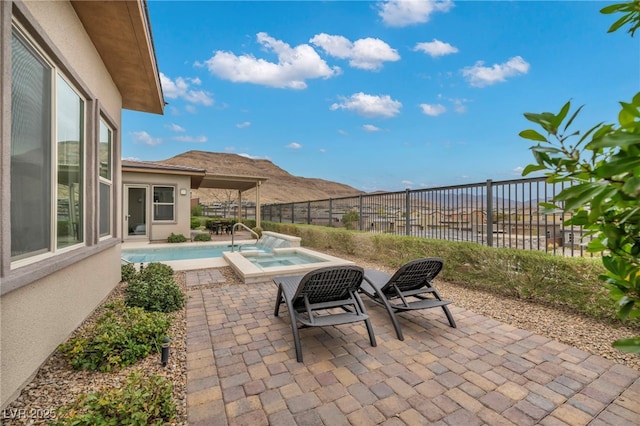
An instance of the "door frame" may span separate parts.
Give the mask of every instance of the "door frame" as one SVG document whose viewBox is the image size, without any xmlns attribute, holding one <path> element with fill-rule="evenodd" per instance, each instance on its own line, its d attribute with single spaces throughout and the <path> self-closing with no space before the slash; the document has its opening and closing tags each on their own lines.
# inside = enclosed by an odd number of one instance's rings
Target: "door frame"
<svg viewBox="0 0 640 426">
<path fill-rule="evenodd" d="M 123 240 L 150 240 L 150 208 L 149 210 L 150 202 L 150 185 L 144 184 L 124 184 L 123 199 Z M 129 210 L 129 191 L 132 189 L 145 189 L 145 194 L 142 201 L 144 208 L 145 234 L 129 234 L 129 217 L 130 219 Z"/>
</svg>

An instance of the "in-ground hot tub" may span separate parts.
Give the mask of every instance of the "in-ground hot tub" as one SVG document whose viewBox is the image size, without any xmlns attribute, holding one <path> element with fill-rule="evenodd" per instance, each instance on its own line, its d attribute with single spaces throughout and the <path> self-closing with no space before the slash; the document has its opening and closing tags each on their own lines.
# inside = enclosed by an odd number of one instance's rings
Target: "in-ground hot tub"
<svg viewBox="0 0 640 426">
<path fill-rule="evenodd" d="M 270 281 L 274 276 L 291 275 L 300 275 L 317 268 L 328 266 L 349 265 L 353 262 L 300 247 L 300 238 L 268 231 L 265 231 L 257 247 L 243 247 L 241 251 L 223 252 L 223 256 L 226 261 L 242 279 L 246 283 L 252 283 Z"/>
</svg>

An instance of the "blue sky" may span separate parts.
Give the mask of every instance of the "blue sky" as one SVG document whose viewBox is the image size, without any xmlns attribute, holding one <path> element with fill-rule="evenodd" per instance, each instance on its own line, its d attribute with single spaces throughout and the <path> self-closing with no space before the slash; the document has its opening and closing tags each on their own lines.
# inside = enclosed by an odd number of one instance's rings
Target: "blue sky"
<svg viewBox="0 0 640 426">
<path fill-rule="evenodd" d="M 162 160 L 190 150 L 233 153 L 271 161 L 293 175 L 341 182 L 367 192 L 378 190 L 391 191 L 520 178 L 522 168 L 532 162 L 530 143 L 517 135 L 522 130 L 533 127 L 523 116 L 524 112 L 558 111 L 569 99 L 575 107 L 586 105 L 574 127 L 584 131 L 600 121 L 615 122 L 621 101 L 629 101 L 640 88 L 640 37 L 632 38 L 622 30 L 609 35 L 606 30 L 617 17 L 598 13 L 607 3 L 588 1 L 381 1 L 228 1 L 149 1 L 148 5 L 165 100 L 164 116 L 127 111 L 123 112 L 123 158 L 151 161 Z"/>
</svg>

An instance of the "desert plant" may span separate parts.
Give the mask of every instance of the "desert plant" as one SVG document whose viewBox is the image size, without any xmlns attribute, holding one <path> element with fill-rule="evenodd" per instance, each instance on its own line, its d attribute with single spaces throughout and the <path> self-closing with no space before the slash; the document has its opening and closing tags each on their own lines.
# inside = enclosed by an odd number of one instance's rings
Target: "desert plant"
<svg viewBox="0 0 640 426">
<path fill-rule="evenodd" d="M 582 226 L 592 238 L 586 247 L 589 252 L 602 254 L 602 262 L 607 272 L 599 276 L 609 290 L 611 296 L 617 303 L 618 315 L 622 320 L 640 318 L 640 99 L 640 91 L 628 102 L 622 102 L 617 125 L 598 123 L 580 136 L 580 131 L 570 131 L 569 128 L 582 109 L 578 108 L 568 117 L 572 105 L 568 101 L 557 114 L 549 112 L 524 114 L 528 120 L 538 125 L 546 132 L 546 136 L 533 129 L 523 130 L 519 136 L 537 142 L 531 148 L 536 162 L 524 168 L 523 175 L 536 171 L 545 170 L 548 183 L 571 183 L 556 196 L 551 203 L 543 203 L 549 212 L 558 211 L 572 212 L 572 216 L 564 225 Z M 631 27 L 629 33 L 633 36 L 636 29 L 640 27 L 640 1 L 636 1 L 606 6 L 601 12 L 607 14 L 620 12 L 624 15 L 610 27 L 609 32 L 615 31 L 628 23 Z M 640 353 L 640 336 L 616 341 L 614 346 L 624 351 Z"/>
<path fill-rule="evenodd" d="M 211 235 L 208 233 L 199 233 L 201 234 L 196 234 L 193 238 L 194 241 L 211 241 Z"/>
<path fill-rule="evenodd" d="M 343 215 L 342 220 L 342 221 L 347 229 L 354 229 L 356 228 L 359 221 L 359 215 L 357 210 L 350 210 Z"/>
<path fill-rule="evenodd" d="M 199 204 L 195 204 L 191 209 L 191 216 L 202 216 L 202 206 Z"/>
<path fill-rule="evenodd" d="M 136 275 L 137 272 L 135 267 L 134 264 L 130 263 L 126 263 L 126 264 L 121 265 L 121 281 L 125 281 L 127 282 Z"/>
<path fill-rule="evenodd" d="M 59 350 L 63 353 L 75 369 L 97 370 L 106 372 L 131 365 L 148 355 L 153 351 L 158 352 L 162 341 L 170 325 L 170 321 L 166 315 L 156 312 L 146 312 L 142 308 L 127 307 L 122 301 L 106 305 L 105 313 L 82 335 L 75 336 L 59 346 Z"/>
<path fill-rule="evenodd" d="M 185 242 L 188 240 L 187 239 L 184 235 L 171 233 L 167 240 L 170 243 L 180 243 Z"/>
<path fill-rule="evenodd" d="M 200 227 L 201 225 L 200 219 L 196 217 L 191 217 L 190 224 L 190 229 L 196 229 Z"/>
<path fill-rule="evenodd" d="M 129 281 L 126 290 L 125 302 L 127 306 L 143 308 L 148 311 L 163 312 L 172 312 L 181 308 L 184 306 L 184 297 L 180 288 L 175 282 L 173 278 L 173 269 L 167 265 L 160 263 L 150 263 L 147 267 L 143 269 Z"/>
<path fill-rule="evenodd" d="M 76 426 L 111 425 L 165 425 L 175 418 L 176 412 L 175 404 L 172 399 L 172 385 L 168 380 L 160 376 L 155 375 L 148 377 L 137 371 L 130 374 L 124 382 L 122 387 L 94 392 L 80 396 L 78 400 L 71 404 L 62 408 L 57 414 L 59 419 L 53 424 L 59 426 L 72 425 Z"/>
<path fill-rule="evenodd" d="M 253 226 L 255 227 L 251 228 L 257 235 L 258 233 L 259 238 L 262 237 L 263 230 L 262 227 Z"/>
</svg>

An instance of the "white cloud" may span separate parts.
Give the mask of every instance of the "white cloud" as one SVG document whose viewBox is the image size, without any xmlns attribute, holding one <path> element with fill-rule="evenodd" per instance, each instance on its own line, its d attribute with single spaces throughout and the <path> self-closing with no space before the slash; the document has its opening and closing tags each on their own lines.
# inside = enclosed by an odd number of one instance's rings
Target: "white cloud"
<svg viewBox="0 0 640 426">
<path fill-rule="evenodd" d="M 458 49 L 450 44 L 436 39 L 431 42 L 427 42 L 417 43 L 413 50 L 416 51 L 421 51 L 433 57 L 437 57 L 455 53 L 457 53 Z"/>
<path fill-rule="evenodd" d="M 495 64 L 491 67 L 485 67 L 483 61 L 479 61 L 474 65 L 470 67 L 465 67 L 462 71 L 463 76 L 468 80 L 470 85 L 476 87 L 483 87 L 497 83 L 506 81 L 506 78 L 528 73 L 530 66 L 520 55 L 509 59 L 506 63 L 500 64 Z"/>
<path fill-rule="evenodd" d="M 195 137 L 189 136 L 180 136 L 174 137 L 174 140 L 182 142 L 195 143 L 204 143 L 208 140 L 206 136 L 202 135 L 200 136 Z"/>
<path fill-rule="evenodd" d="M 244 128 L 249 127 L 251 126 L 251 122 L 247 121 L 244 122 L 236 124 L 236 127 L 239 128 Z"/>
<path fill-rule="evenodd" d="M 321 153 L 325 153 L 328 151 L 324 148 L 320 148 L 319 151 Z"/>
<path fill-rule="evenodd" d="M 292 149 L 301 149 L 302 147 L 302 145 L 296 142 L 293 142 L 288 145 L 285 147 Z"/>
<path fill-rule="evenodd" d="M 162 139 L 158 138 L 153 138 L 150 134 L 145 131 L 141 131 L 137 132 L 133 132 L 134 142 L 136 144 L 143 144 L 149 146 L 154 146 L 158 145 L 162 143 Z"/>
<path fill-rule="evenodd" d="M 238 153 L 237 155 L 247 158 L 252 159 L 260 160 L 262 159 L 271 161 L 270 157 L 266 156 L 265 157 L 255 156 L 245 153 Z"/>
<path fill-rule="evenodd" d="M 425 115 L 433 116 L 437 116 L 442 114 L 446 111 L 446 107 L 440 104 L 420 104 L 420 107 Z"/>
<path fill-rule="evenodd" d="M 160 78 L 164 96 L 170 99 L 176 99 L 180 98 L 188 102 L 208 106 L 213 105 L 214 101 L 210 93 L 201 90 L 197 91 L 191 90 L 189 88 L 189 84 L 186 79 L 179 77 L 173 81 L 168 77 L 162 73 L 160 73 Z M 193 83 L 200 84 L 200 79 L 188 79 Z"/>
<path fill-rule="evenodd" d="M 467 108 L 466 103 L 471 102 L 469 99 L 463 98 L 453 98 L 448 100 L 454 105 L 454 111 L 458 113 L 462 113 L 466 112 Z"/>
<path fill-rule="evenodd" d="M 345 136 L 348 135 L 348 132 L 342 129 L 338 129 L 337 133 L 338 132 L 340 134 Z"/>
<path fill-rule="evenodd" d="M 344 109 L 353 111 L 360 115 L 367 117 L 374 117 L 378 116 L 385 117 L 393 117 L 398 115 L 402 106 L 401 102 L 391 99 L 390 95 L 379 96 L 371 95 L 360 92 L 352 95 L 348 98 L 340 97 L 343 102 L 331 104 L 330 110 Z"/>
<path fill-rule="evenodd" d="M 310 39 L 310 43 L 320 47 L 328 54 L 335 57 L 343 59 L 350 59 L 349 63 L 351 67 L 368 70 L 377 70 L 381 68 L 384 62 L 389 62 L 398 61 L 400 57 L 396 50 L 392 48 L 385 42 L 379 39 L 370 37 L 357 40 L 353 43 L 343 36 L 321 33 Z"/>
<path fill-rule="evenodd" d="M 174 132 L 185 132 L 186 130 L 182 127 L 174 123 L 171 123 L 171 124 L 164 126 Z"/>
<path fill-rule="evenodd" d="M 257 34 L 257 41 L 267 49 L 276 53 L 278 58 L 277 63 L 257 58 L 250 54 L 246 54 L 238 56 L 231 52 L 217 51 L 206 63 L 209 71 L 220 78 L 236 82 L 244 82 L 279 88 L 304 89 L 308 86 L 304 80 L 318 78 L 330 78 L 340 73 L 339 67 L 330 68 L 327 64 L 310 45 L 304 44 L 292 48 L 286 43 L 275 39 L 263 32 Z"/>
<path fill-rule="evenodd" d="M 431 14 L 437 12 L 448 12 L 453 6 L 452 0 L 389 0 L 378 4 L 379 14 L 385 24 L 394 27 L 401 27 L 428 22 Z"/>
<path fill-rule="evenodd" d="M 362 128 L 364 131 L 373 132 L 377 132 L 381 130 L 381 129 L 373 125 L 369 124 L 366 124 L 362 126 Z"/>
<path fill-rule="evenodd" d="M 414 184 L 414 182 L 412 181 L 406 180 L 402 180 L 401 183 L 403 185 L 406 187 L 411 188 Z"/>
</svg>

